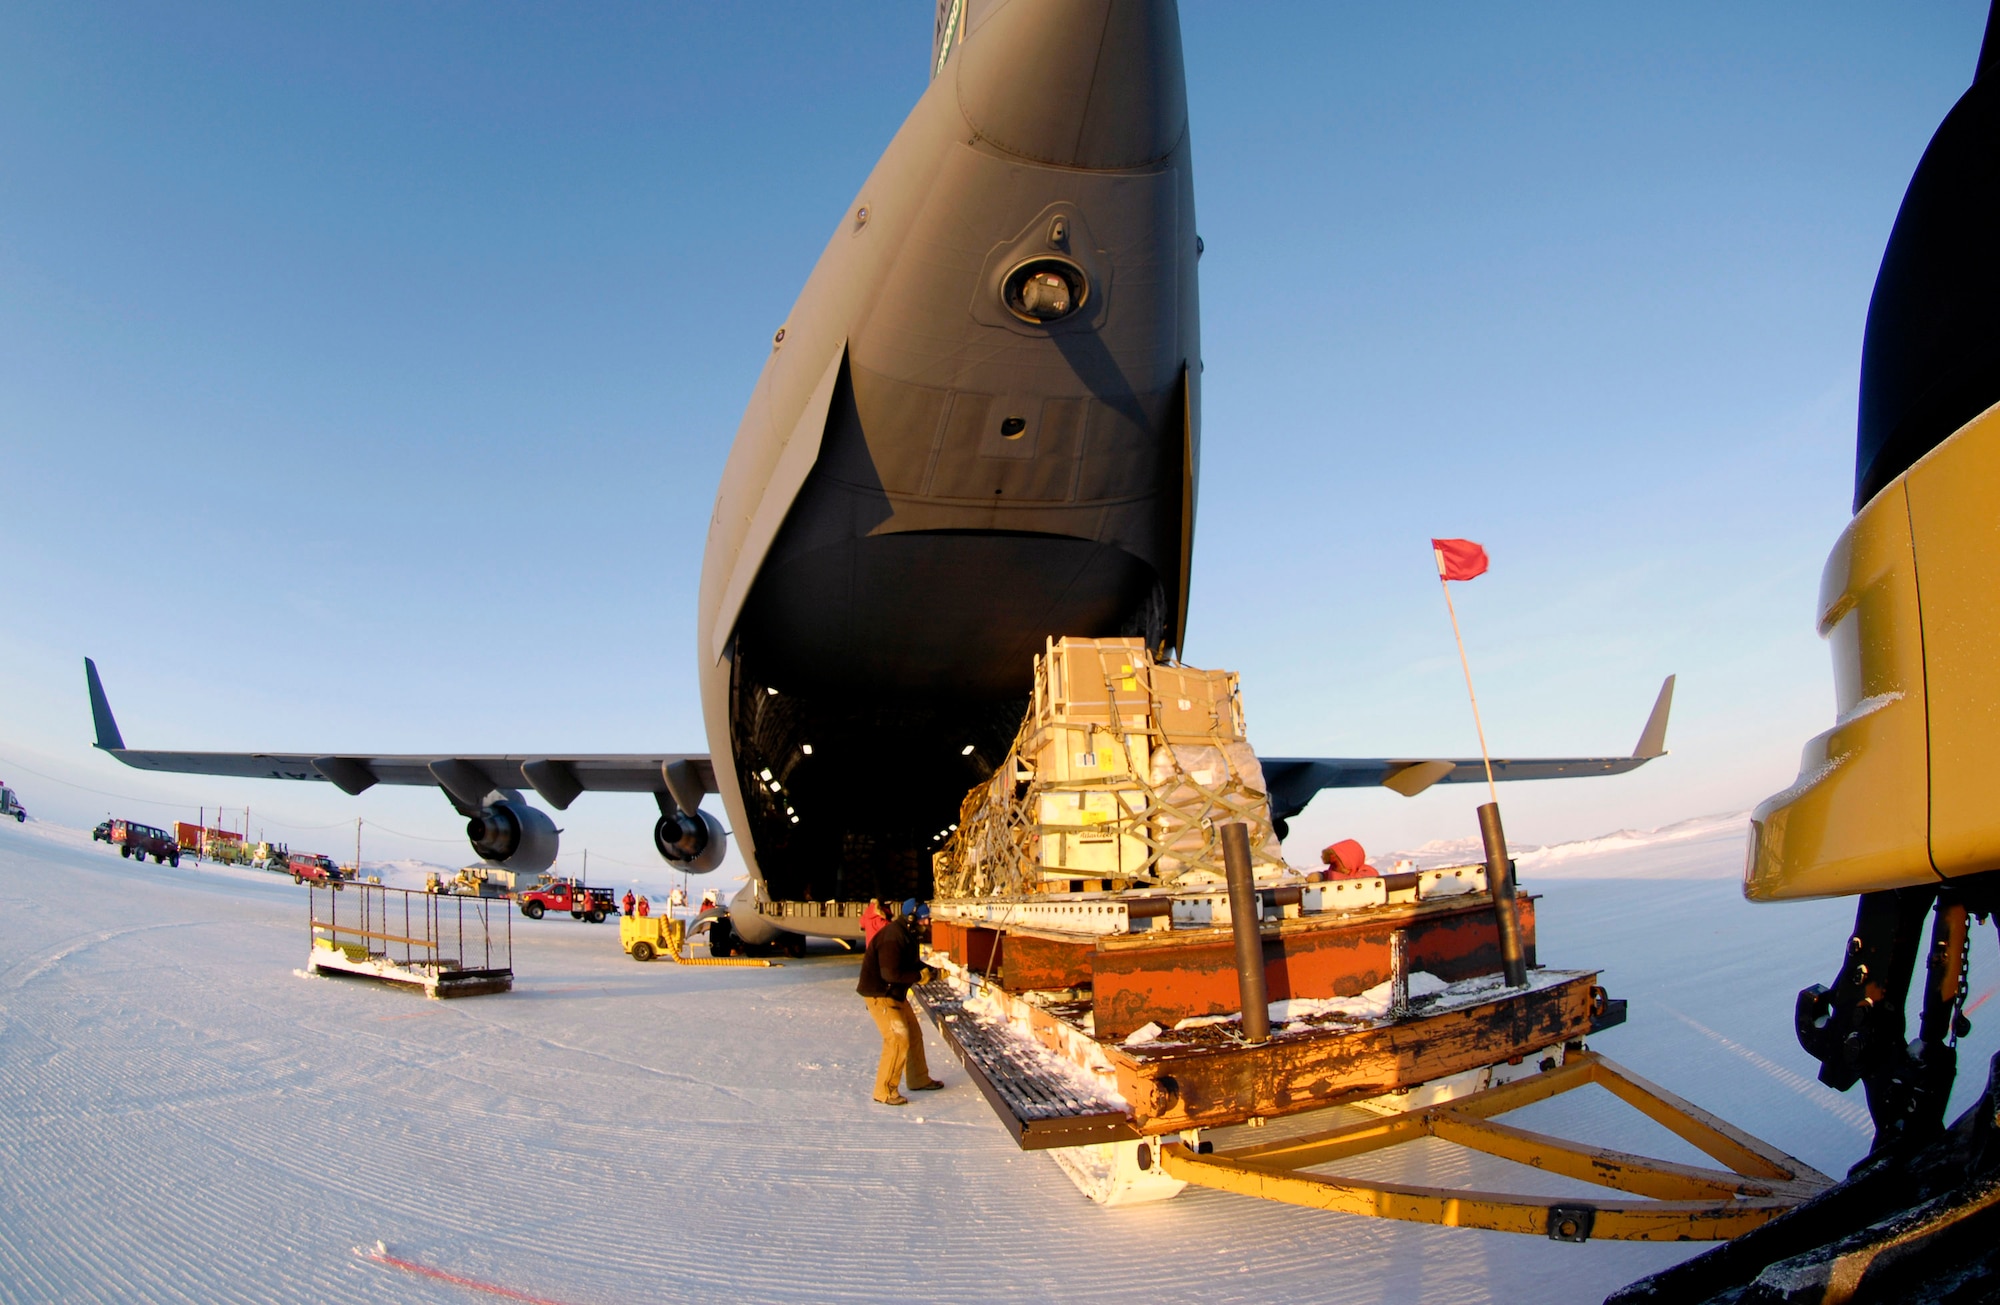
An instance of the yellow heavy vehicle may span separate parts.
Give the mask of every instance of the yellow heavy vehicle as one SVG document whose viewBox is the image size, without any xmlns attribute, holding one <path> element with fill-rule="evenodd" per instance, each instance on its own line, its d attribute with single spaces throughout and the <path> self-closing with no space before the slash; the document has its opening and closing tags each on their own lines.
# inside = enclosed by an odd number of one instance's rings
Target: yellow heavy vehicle
<svg viewBox="0 0 2000 1305">
<path fill-rule="evenodd" d="M 1990 221 L 2000 190 L 1991 160 L 2000 150 L 2000 55 L 1991 17 L 1975 83 L 1944 120 L 1916 170 L 1889 241 L 1871 303 L 1863 351 L 1853 517 L 1827 561 L 1819 594 L 1817 627 L 1832 651 L 1837 715 L 1834 727 L 1807 743 L 1797 781 L 1754 812 L 1744 891 L 1754 901 L 1859 895 L 1857 917 L 1838 976 L 1798 994 L 1799 1041 L 1822 1064 L 1821 1080 L 1840 1090 L 1863 1082 L 1877 1130 L 1874 1151 L 1936 1137 L 1956 1068 L 1955 1042 L 1969 1028 L 1963 1012 L 1968 919 L 2000 909 L 2000 584 L 2000 290 L 2000 242 Z M 1905 1008 L 1918 955 L 1927 960 L 1917 1037 L 1906 1041 Z"/>
<path fill-rule="evenodd" d="M 1969 921 L 2000 915 L 2000 325 L 2000 167 L 2000 2 L 1989 13 L 1973 84 L 1945 118 L 1919 162 L 1890 236 L 1869 308 L 1862 358 L 1853 519 L 1836 542 L 1821 579 L 1816 622 L 1833 655 L 1836 723 L 1806 744 L 1796 782 L 1754 810 L 1743 891 L 1754 902 L 1857 895 L 1857 916 L 1835 981 L 1799 992 L 1795 1016 L 1798 1041 L 1821 1064 L 1820 1081 L 1841 1091 L 1863 1083 L 1876 1132 L 1869 1156 L 1828 1193 L 1729 1245 L 1626 1288 L 1614 1302 L 1779 1299 L 1754 1293 L 1782 1279 L 1784 1300 L 1992 1300 L 2000 1263 L 2000 1056 L 1980 1101 L 1947 1129 L 1943 1118 L 1957 1069 L 1957 1041 L 1971 1030 L 1964 1010 Z M 1916 1037 L 1907 1037 L 1907 1009 L 1918 957 L 1925 959 Z"/>
<path fill-rule="evenodd" d="M 685 926 L 683 920 L 670 916 L 644 916 L 625 915 L 620 918 L 620 937 L 622 949 L 636 961 L 648 963 L 660 955 L 679 961 L 685 945 Z"/>
<path fill-rule="evenodd" d="M 1819 597 L 1819 632 L 1832 645 L 1837 724 L 1806 744 L 1798 783 L 1756 808 L 1745 893 L 1756 901 L 1968 886 L 1973 878 L 2000 868 L 2000 639 L 2000 405 L 1951 434 L 1870 498 L 1840 537 L 1824 570 Z"/>
<path fill-rule="evenodd" d="M 690 957 L 683 954 L 687 943 L 686 922 L 672 915 L 650 916 L 625 915 L 620 917 L 620 937 L 623 950 L 636 961 L 648 962 L 661 957 L 682 965 L 769 967 L 774 964 L 770 960 L 742 957 Z"/>
<path fill-rule="evenodd" d="M 1942 1134 L 1946 1104 L 1957 1070 L 1956 1042 L 1971 1029 L 1964 1013 L 1969 922 L 2000 910 L 2000 635 L 2000 404 L 1987 409 L 1914 458 L 1868 497 L 1836 544 L 1820 584 L 1817 626 L 1832 648 L 1837 714 L 1835 726 L 1806 743 L 1796 783 L 1758 806 L 1753 815 L 1744 894 L 1755 901 L 1859 895 L 1857 914 L 1841 969 L 1831 985 L 1814 985 L 1799 993 L 1795 1020 L 1800 1044 L 1821 1063 L 1820 1080 L 1842 1091 L 1861 1081 L 1877 1131 L 1871 1154 L 1923 1145 Z M 1907 1039 L 1906 1009 L 1918 955 L 1925 959 L 1917 1036 Z"/>
</svg>

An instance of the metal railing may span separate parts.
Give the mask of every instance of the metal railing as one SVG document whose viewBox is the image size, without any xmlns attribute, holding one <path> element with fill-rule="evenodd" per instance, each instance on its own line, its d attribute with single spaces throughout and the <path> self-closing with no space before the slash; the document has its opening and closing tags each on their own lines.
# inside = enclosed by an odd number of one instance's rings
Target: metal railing
<svg viewBox="0 0 2000 1305">
<path fill-rule="evenodd" d="M 773 901 L 759 901 L 760 913 L 774 918 L 859 919 L 865 909 L 865 902 L 853 901 L 804 901 L 788 899 Z"/>
<path fill-rule="evenodd" d="M 468 897 L 409 890 L 364 883 L 314 884 L 309 890 L 309 922 L 315 946 L 322 941 L 356 959 L 355 948 L 364 956 L 409 968 L 457 972 L 511 970 L 511 904 L 507 899 Z"/>
</svg>

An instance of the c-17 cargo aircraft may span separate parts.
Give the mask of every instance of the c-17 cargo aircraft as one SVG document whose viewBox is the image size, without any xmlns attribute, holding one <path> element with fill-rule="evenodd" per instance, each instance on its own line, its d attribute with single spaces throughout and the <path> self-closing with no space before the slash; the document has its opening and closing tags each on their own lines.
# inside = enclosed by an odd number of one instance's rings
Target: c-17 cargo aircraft
<svg viewBox="0 0 2000 1305">
<path fill-rule="evenodd" d="M 1198 485 L 1201 373 L 1193 180 L 1180 32 L 1174 0 L 939 0 L 929 85 L 841 217 L 790 313 L 774 332 L 719 484 L 700 580 L 696 650 L 709 752 L 626 755 L 339 755 L 148 751 L 124 746 L 94 665 L 85 663 L 99 748 L 142 770 L 327 782 L 355 795 L 376 784 L 436 785 L 466 820 L 473 851 L 490 864 L 530 874 L 554 864 L 559 831 L 524 789 L 561 811 L 585 791 L 652 792 L 660 808 L 653 843 L 670 867 L 696 874 L 714 870 L 733 835 L 750 877 L 710 941 L 796 945 L 801 934 L 859 937 L 857 912 L 784 913 L 780 905 L 928 896 L 935 837 L 1007 751 L 1027 704 L 1034 656 L 1050 636 L 1137 636 L 1163 657 L 1179 651 L 1185 633 Z M 1485 777 L 1480 759 L 1263 759 L 1279 833 L 1321 788 L 1384 785 L 1402 793 Z M 1662 753 L 1671 679 L 1631 756 L 1492 761 L 1495 780 L 1623 773 Z M 700 804 L 718 794 L 730 831 Z"/>
</svg>

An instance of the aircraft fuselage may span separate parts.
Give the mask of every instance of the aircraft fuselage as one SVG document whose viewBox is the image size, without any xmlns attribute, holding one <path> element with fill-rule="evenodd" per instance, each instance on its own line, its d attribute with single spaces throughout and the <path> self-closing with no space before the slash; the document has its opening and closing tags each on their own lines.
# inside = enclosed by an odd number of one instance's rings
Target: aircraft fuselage
<svg viewBox="0 0 2000 1305">
<path fill-rule="evenodd" d="M 936 836 L 955 820 L 959 801 L 1005 752 L 1024 710 L 1033 657 L 1048 636 L 1137 634 L 1152 646 L 1178 647 L 1185 611 L 1198 453 L 1200 367 L 1192 183 L 1177 11 L 1162 0 L 1016 0 L 979 12 L 850 204 L 772 345 L 725 466 L 703 560 L 698 643 L 702 696 L 716 779 L 739 849 L 772 898 L 850 899 L 925 894 Z"/>
</svg>

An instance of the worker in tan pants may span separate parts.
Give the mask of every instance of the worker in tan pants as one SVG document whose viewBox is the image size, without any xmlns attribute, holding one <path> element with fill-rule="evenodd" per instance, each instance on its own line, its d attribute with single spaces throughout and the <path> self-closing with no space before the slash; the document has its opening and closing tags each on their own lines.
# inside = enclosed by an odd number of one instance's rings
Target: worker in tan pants
<svg viewBox="0 0 2000 1305">
<path fill-rule="evenodd" d="M 926 1091 L 941 1088 L 943 1084 L 929 1075 L 920 1026 L 908 1000 L 908 987 L 922 978 L 914 929 L 918 904 L 906 900 L 900 915 L 877 931 L 864 954 L 857 990 L 863 997 L 883 1039 L 873 1099 L 880 1103 L 898 1106 L 908 1104 L 897 1088 L 906 1075 L 910 1091 Z"/>
</svg>

